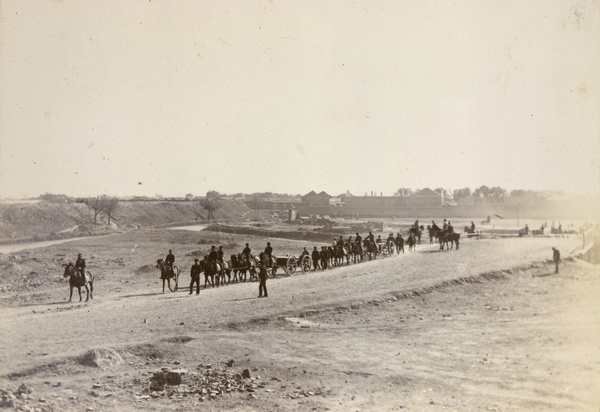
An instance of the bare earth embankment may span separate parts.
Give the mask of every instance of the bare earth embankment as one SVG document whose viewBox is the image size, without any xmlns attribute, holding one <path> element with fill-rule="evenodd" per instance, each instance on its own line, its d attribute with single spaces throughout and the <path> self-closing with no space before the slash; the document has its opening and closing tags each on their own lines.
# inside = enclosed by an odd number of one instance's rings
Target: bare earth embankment
<svg viewBox="0 0 600 412">
<path fill-rule="evenodd" d="M 555 276 L 550 247 L 557 246 L 566 258 L 581 242 L 575 238 L 530 238 L 465 240 L 458 251 L 437 251 L 436 247 L 420 246 L 417 252 L 321 272 L 279 277 L 268 281 L 269 298 L 258 299 L 256 282 L 203 290 L 198 297 L 184 291 L 162 294 L 154 261 L 172 247 L 183 270 L 180 287 L 189 281 L 188 270 L 194 255 L 212 242 L 236 243 L 228 253 L 248 241 L 259 250 L 268 238 L 238 237 L 226 238 L 221 234 L 162 230 L 129 233 L 59 245 L 2 259 L 3 271 L 34 270 L 44 281 L 36 287 L 26 280 L 1 279 L 12 287 L 4 290 L 0 320 L 0 381 L 4 406 L 45 411 L 124 410 L 347 411 L 418 410 L 437 411 L 597 411 L 600 404 L 600 271 L 597 266 L 569 258 Z M 59 279 L 61 264 L 79 250 L 85 251 L 96 278 L 93 302 L 66 304 L 67 282 Z M 312 245 L 302 241 L 270 239 L 278 251 L 297 251 Z"/>
</svg>

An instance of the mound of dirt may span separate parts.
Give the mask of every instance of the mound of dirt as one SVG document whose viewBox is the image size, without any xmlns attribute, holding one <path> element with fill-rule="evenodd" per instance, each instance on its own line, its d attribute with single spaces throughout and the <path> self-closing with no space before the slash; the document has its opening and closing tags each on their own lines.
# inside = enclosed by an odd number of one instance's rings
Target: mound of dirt
<svg viewBox="0 0 600 412">
<path fill-rule="evenodd" d="M 103 369 L 109 367 L 113 365 L 119 365 L 124 363 L 123 358 L 116 351 L 112 349 L 101 348 L 99 349 L 94 349 L 87 352 L 82 356 L 78 359 L 78 363 L 86 366 L 97 367 Z"/>
<path fill-rule="evenodd" d="M 137 275 L 149 273 L 154 272 L 156 272 L 157 268 L 153 265 L 151 265 L 147 264 L 140 267 L 134 271 L 132 272 Z"/>
</svg>

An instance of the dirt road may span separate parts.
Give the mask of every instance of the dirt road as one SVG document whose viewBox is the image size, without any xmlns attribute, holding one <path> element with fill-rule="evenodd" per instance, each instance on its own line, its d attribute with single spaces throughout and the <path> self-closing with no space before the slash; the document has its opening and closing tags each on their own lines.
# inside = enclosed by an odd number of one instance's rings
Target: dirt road
<svg viewBox="0 0 600 412">
<path fill-rule="evenodd" d="M 23 382 L 32 390 L 27 399 L 16 398 L 13 404 L 49 410 L 238 410 L 333 410 L 346 411 L 415 410 L 598 410 L 600 389 L 600 287 L 598 267 L 569 260 L 555 276 L 550 247 L 557 246 L 566 256 L 579 245 L 577 239 L 557 238 L 465 240 L 460 250 L 440 252 L 436 247 L 421 246 L 417 252 L 326 271 L 268 280 L 269 299 L 257 299 L 257 283 L 240 284 L 201 291 L 200 296 L 177 293 L 158 294 L 156 272 L 152 279 L 131 279 L 136 285 L 125 293 L 109 292 L 99 277 L 93 302 L 71 304 L 43 301 L 3 309 L 0 320 L 1 387 L 10 394 Z M 163 391 L 149 390 L 151 375 L 162 368 L 185 370 L 188 375 L 250 372 L 257 386 L 251 391 L 224 391 L 212 397 L 192 385 L 172 386 Z M 108 357 L 99 369 L 82 364 L 80 356 L 93 349 Z M 190 278 L 184 273 L 182 284 Z"/>
</svg>

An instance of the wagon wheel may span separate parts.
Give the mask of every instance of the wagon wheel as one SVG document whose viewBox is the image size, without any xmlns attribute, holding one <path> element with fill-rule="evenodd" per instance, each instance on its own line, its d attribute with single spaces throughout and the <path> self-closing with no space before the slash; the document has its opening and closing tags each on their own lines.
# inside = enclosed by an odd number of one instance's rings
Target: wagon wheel
<svg viewBox="0 0 600 412">
<path fill-rule="evenodd" d="M 296 272 L 297 264 L 297 258 L 293 256 L 287 260 L 287 262 L 286 271 L 288 275 L 291 275 L 295 273 Z"/>
<path fill-rule="evenodd" d="M 301 269 L 303 273 L 305 273 L 309 272 L 312 266 L 312 261 L 310 257 L 305 255 L 301 263 Z"/>
</svg>

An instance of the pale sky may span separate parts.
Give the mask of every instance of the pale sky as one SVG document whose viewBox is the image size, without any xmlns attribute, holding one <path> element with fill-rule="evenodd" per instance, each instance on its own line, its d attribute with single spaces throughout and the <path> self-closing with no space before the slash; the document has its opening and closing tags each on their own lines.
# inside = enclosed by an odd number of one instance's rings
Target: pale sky
<svg viewBox="0 0 600 412">
<path fill-rule="evenodd" d="M 500 186 L 506 189 L 561 190 L 570 193 L 600 194 L 600 7 L 597 1 L 421 1 L 220 1 L 0 0 L 0 197 L 34 197 L 47 192 L 75 196 L 115 195 L 182 196 L 216 190 L 223 193 L 268 191 L 293 194 L 324 190 L 330 194 L 375 192 L 390 195 L 399 188 Z"/>
</svg>

